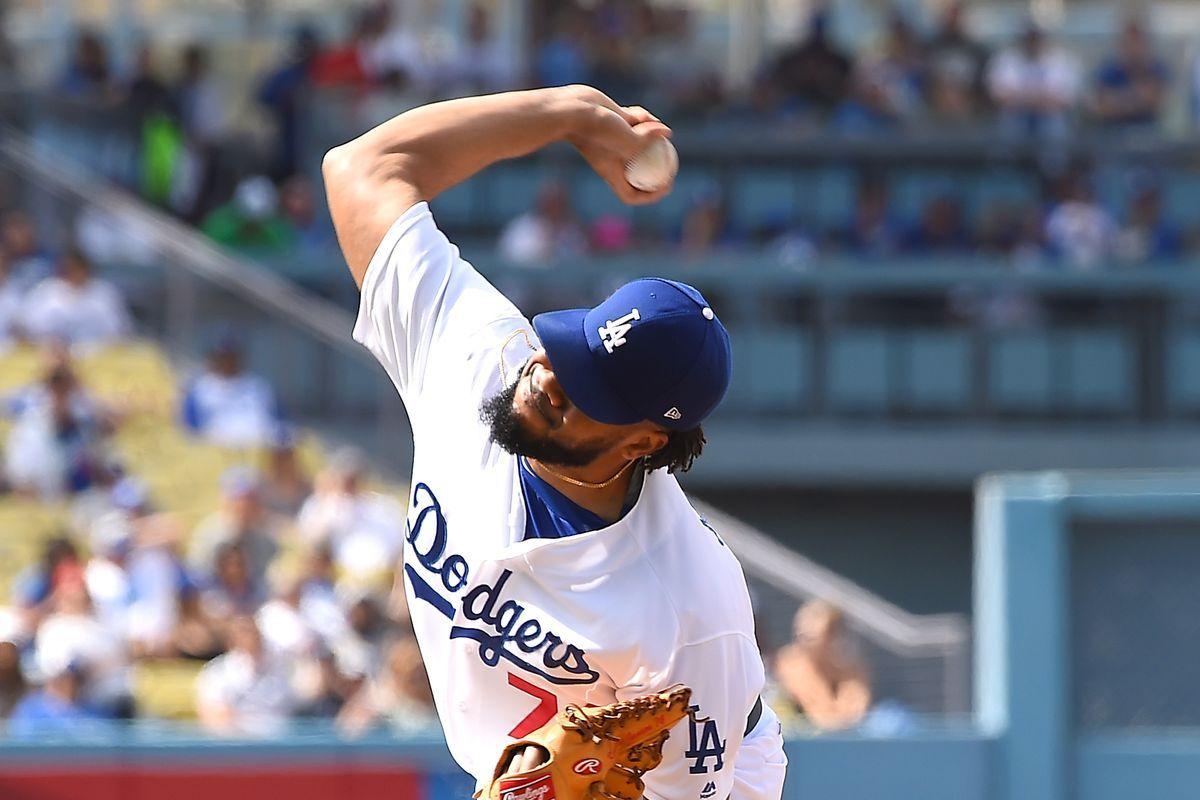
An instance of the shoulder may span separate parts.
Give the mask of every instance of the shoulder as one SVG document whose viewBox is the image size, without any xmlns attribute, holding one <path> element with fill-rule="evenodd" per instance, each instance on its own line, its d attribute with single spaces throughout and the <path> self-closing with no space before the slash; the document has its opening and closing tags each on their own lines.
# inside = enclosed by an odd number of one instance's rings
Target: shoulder
<svg viewBox="0 0 1200 800">
<path fill-rule="evenodd" d="M 652 493 L 647 497 L 646 514 L 636 530 L 650 568 L 657 578 L 665 603 L 673 612 L 677 620 L 681 646 L 727 634 L 753 634 L 753 616 L 744 575 L 738 560 L 719 535 L 693 508 L 674 477 L 661 470 L 648 475 L 645 491 Z"/>
<path fill-rule="evenodd" d="M 413 257 L 419 254 L 440 251 L 452 252 L 457 255 L 456 249 L 437 227 L 427 202 L 421 201 L 411 206 L 395 220 L 385 232 L 367 266 L 362 283 L 363 294 L 377 290 L 384 277 L 384 273 L 399 260 Z"/>
</svg>

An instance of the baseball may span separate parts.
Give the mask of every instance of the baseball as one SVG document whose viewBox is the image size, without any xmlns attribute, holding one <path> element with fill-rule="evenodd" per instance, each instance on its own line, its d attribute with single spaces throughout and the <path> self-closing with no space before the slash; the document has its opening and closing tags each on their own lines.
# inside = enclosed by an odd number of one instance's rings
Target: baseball
<svg viewBox="0 0 1200 800">
<path fill-rule="evenodd" d="M 668 138 L 656 138 L 651 144 L 627 162 L 625 169 L 625 178 L 636 189 L 647 192 L 659 191 L 669 185 L 677 173 L 679 164 L 677 150 Z"/>
</svg>

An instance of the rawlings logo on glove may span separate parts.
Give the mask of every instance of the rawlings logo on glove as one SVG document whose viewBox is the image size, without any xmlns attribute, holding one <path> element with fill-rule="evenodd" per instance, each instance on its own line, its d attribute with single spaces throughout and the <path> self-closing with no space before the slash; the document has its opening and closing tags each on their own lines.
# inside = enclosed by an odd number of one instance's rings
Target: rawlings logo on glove
<svg viewBox="0 0 1200 800">
<path fill-rule="evenodd" d="M 481 795 L 489 800 L 641 800 L 644 790 L 641 775 L 661 764 L 663 747 L 674 724 L 695 713 L 690 710 L 691 689 L 679 685 L 661 693 L 596 708 L 567 707 L 554 719 L 525 739 L 505 748 L 491 783 Z"/>
</svg>

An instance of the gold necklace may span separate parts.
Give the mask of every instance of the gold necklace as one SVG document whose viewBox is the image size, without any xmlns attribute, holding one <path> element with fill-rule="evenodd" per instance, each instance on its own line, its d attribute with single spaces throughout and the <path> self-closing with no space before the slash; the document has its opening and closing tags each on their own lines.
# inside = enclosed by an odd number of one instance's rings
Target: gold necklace
<svg viewBox="0 0 1200 800">
<path fill-rule="evenodd" d="M 638 460 L 630 460 L 626 465 L 621 467 L 619 471 L 610 478 L 602 482 L 597 483 L 582 481 L 563 474 L 558 472 L 549 466 L 542 462 L 538 462 L 539 466 L 557 478 L 571 484 L 582 488 L 593 489 L 598 489 L 605 488 L 615 482 L 631 466 Z"/>
</svg>

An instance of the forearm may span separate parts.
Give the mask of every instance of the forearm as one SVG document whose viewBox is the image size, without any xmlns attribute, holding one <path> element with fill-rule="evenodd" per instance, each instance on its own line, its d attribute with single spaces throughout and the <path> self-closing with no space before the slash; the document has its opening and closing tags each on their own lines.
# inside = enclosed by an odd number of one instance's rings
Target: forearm
<svg viewBox="0 0 1200 800">
<path fill-rule="evenodd" d="M 596 106 L 583 100 L 584 93 L 600 94 L 585 87 L 560 87 L 449 100 L 410 110 L 382 124 L 336 151 L 370 170 L 375 177 L 411 185 L 420 199 L 428 200 L 496 162 L 525 155 L 556 141 L 567 139 L 585 125 L 589 114 Z"/>
<path fill-rule="evenodd" d="M 642 108 L 622 108 L 600 91 L 584 86 L 570 86 L 451 100 L 414 109 L 327 153 L 323 168 L 330 211 L 342 250 L 356 282 L 361 286 L 370 260 L 387 230 L 408 209 L 420 201 L 427 201 L 497 161 L 522 156 L 558 140 L 570 141 L 622 201 L 632 204 L 653 202 L 668 193 L 670 186 L 654 192 L 639 192 L 623 177 L 626 162 L 644 149 L 652 138 L 669 135 L 669 129 Z"/>
</svg>

